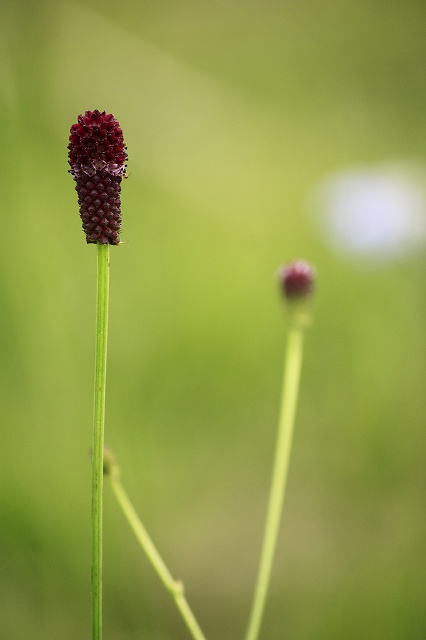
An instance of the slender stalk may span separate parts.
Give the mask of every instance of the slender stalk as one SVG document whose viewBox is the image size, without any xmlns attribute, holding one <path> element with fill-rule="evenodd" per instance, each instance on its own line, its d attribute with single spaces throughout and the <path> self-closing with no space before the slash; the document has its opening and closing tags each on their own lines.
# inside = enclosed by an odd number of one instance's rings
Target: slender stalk
<svg viewBox="0 0 426 640">
<path fill-rule="evenodd" d="M 93 452 L 92 465 L 92 604 L 92 640 L 101 640 L 102 636 L 102 542 L 103 460 L 105 404 L 107 344 L 109 281 L 109 245 L 97 244 L 97 307 L 94 404 Z"/>
<path fill-rule="evenodd" d="M 246 640 L 256 640 L 259 633 L 267 595 L 281 517 L 287 479 L 297 403 L 302 357 L 304 331 L 298 324 L 293 324 L 289 330 L 284 370 L 282 398 L 277 439 L 267 515 L 257 581 L 247 633 Z"/>
<path fill-rule="evenodd" d="M 194 640 L 206 640 L 204 635 L 184 595 L 184 586 L 182 582 L 174 579 L 160 555 L 135 510 L 119 478 L 117 473 L 112 470 L 110 474 L 111 485 L 116 499 L 124 514 L 137 539 L 161 581 L 172 597 L 191 635 Z"/>
</svg>

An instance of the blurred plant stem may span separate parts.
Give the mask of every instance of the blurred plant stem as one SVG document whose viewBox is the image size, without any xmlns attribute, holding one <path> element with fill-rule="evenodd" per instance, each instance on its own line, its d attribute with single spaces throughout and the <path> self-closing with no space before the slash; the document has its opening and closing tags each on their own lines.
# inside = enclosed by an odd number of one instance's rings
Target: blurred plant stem
<svg viewBox="0 0 426 640">
<path fill-rule="evenodd" d="M 97 300 L 96 335 L 95 375 L 94 396 L 94 416 L 92 466 L 92 640 L 101 640 L 102 636 L 102 538 L 103 486 L 103 457 L 104 435 L 107 344 L 108 314 L 109 282 L 109 245 L 97 244 Z"/>
<path fill-rule="evenodd" d="M 259 633 L 267 595 L 281 517 L 287 479 L 294 427 L 298 395 L 303 349 L 304 328 L 302 324 L 293 319 L 288 335 L 284 369 L 282 397 L 278 433 L 266 521 L 257 582 L 247 631 L 246 640 L 256 640 Z"/>
<path fill-rule="evenodd" d="M 108 450 L 106 449 L 104 467 L 105 472 L 110 478 L 111 484 L 114 494 L 121 509 L 142 548 L 161 581 L 172 597 L 190 633 L 193 640 L 206 640 L 204 635 L 188 603 L 184 594 L 184 586 L 182 582 L 174 579 L 155 546 L 135 510 L 119 478 L 119 470 Z"/>
</svg>

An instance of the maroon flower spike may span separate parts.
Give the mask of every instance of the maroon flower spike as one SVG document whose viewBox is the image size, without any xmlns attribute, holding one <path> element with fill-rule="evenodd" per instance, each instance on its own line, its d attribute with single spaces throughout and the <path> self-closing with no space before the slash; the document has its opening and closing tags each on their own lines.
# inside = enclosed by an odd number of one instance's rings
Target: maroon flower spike
<svg viewBox="0 0 426 640">
<path fill-rule="evenodd" d="M 315 271 L 311 265 L 303 261 L 298 261 L 284 266 L 279 269 L 278 275 L 281 287 L 285 297 L 289 300 L 301 300 L 310 296 L 313 291 L 315 276 Z"/>
<path fill-rule="evenodd" d="M 68 150 L 70 172 L 75 179 L 81 220 L 87 243 L 94 243 L 118 245 L 120 243 L 119 234 L 121 230 L 121 204 L 120 197 L 122 177 L 126 175 L 126 164 L 127 154 L 121 127 L 113 115 L 94 110 L 78 116 L 78 123 L 71 126 Z"/>
</svg>

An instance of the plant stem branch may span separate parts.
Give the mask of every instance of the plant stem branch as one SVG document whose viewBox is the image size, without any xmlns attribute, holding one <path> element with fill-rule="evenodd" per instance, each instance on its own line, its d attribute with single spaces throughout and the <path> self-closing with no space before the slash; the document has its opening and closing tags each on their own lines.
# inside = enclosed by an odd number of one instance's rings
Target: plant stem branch
<svg viewBox="0 0 426 640">
<path fill-rule="evenodd" d="M 184 586 L 182 582 L 174 579 L 160 555 L 135 510 L 123 486 L 116 473 L 110 473 L 111 485 L 116 499 L 137 539 L 148 558 L 161 581 L 172 597 L 191 635 L 194 640 L 206 640 L 204 635 L 184 595 Z"/>
<path fill-rule="evenodd" d="M 302 359 L 304 331 L 299 325 L 293 324 L 289 329 L 284 369 L 282 397 L 278 433 L 266 521 L 257 582 L 247 631 L 246 640 L 256 640 L 259 633 L 267 595 L 283 506 L 295 420 Z"/>
<path fill-rule="evenodd" d="M 94 417 L 92 463 L 92 599 L 92 640 L 101 640 L 102 636 L 102 544 L 103 458 L 105 410 L 106 368 L 107 354 L 108 303 L 109 293 L 109 245 L 97 244 L 97 302 L 96 335 L 95 375 L 94 398 Z"/>
</svg>

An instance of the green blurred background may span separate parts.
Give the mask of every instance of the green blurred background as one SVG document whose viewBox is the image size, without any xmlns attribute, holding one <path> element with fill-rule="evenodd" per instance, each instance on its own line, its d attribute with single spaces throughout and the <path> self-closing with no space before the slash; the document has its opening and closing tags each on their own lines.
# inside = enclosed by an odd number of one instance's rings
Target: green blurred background
<svg viewBox="0 0 426 640">
<path fill-rule="evenodd" d="M 396 161 L 425 162 L 426 4 L 420 0 L 240 0 L 155 2 L 1 0 L 1 122 L 2 247 L 0 253 L 1 466 L 0 501 L 0 637 L 7 640 L 90 637 L 90 461 L 94 341 L 96 247 L 85 245 L 66 150 L 69 128 L 83 110 L 97 108 L 114 113 L 123 127 L 128 148 L 130 178 L 123 186 L 123 245 L 112 249 L 106 440 L 118 455 L 127 489 L 174 575 L 184 580 L 189 600 L 209 640 L 243 638 L 256 576 L 278 412 L 286 320 L 273 277 L 278 264 L 301 256 L 316 264 L 319 279 L 314 323 L 307 337 L 300 403 L 284 517 L 261 639 L 270 640 L 353 639 L 422 640 L 426 637 L 424 460 L 426 277 L 423 251 L 379 261 L 333 249 L 309 212 L 310 195 L 322 178 L 349 167 Z M 189 635 L 140 550 L 105 486 L 104 640 L 185 640 Z"/>
</svg>

